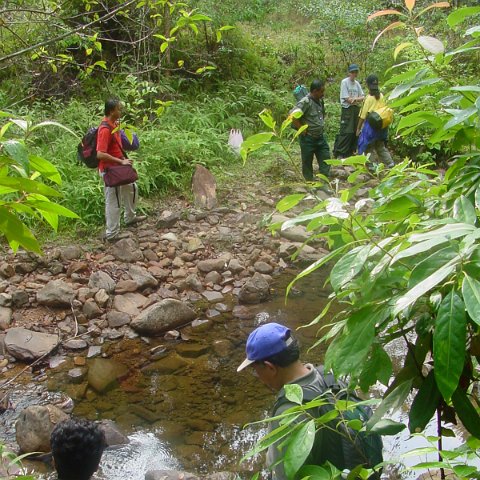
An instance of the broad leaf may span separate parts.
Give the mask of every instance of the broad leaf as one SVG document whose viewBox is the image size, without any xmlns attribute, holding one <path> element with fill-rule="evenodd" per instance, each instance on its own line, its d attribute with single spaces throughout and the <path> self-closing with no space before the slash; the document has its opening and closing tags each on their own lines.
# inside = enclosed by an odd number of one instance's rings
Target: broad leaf
<svg viewBox="0 0 480 480">
<path fill-rule="evenodd" d="M 411 13 L 415 5 L 416 1 L 417 0 L 405 0 L 405 5 Z"/>
<path fill-rule="evenodd" d="M 15 189 L 17 191 L 28 193 L 32 193 L 41 194 L 46 196 L 61 197 L 62 195 L 58 192 L 52 188 L 42 183 L 32 180 L 23 178 L 13 177 L 0 177 L 0 185 L 6 187 Z"/>
<path fill-rule="evenodd" d="M 409 414 L 409 429 L 411 433 L 418 433 L 423 431 L 435 413 L 440 401 L 441 396 L 435 381 L 435 375 L 433 369 L 423 381 L 412 403 Z"/>
<path fill-rule="evenodd" d="M 242 144 L 240 152 L 242 157 L 245 162 L 248 154 L 262 147 L 268 143 L 271 139 L 273 137 L 273 133 L 267 132 L 264 132 L 248 137 Z"/>
<path fill-rule="evenodd" d="M 43 158 L 36 155 L 30 155 L 29 157 L 31 169 L 40 173 L 43 177 L 47 178 L 52 181 L 58 185 L 61 185 L 62 181 L 61 177 L 56 167 L 52 163 L 48 161 Z"/>
<path fill-rule="evenodd" d="M 475 407 L 472 404 L 464 390 L 459 386 L 452 395 L 452 401 L 456 413 L 469 433 L 478 439 L 480 439 L 480 418 Z"/>
<path fill-rule="evenodd" d="M 315 438 L 315 421 L 312 419 L 295 431 L 288 440 L 288 445 L 285 452 L 284 459 L 283 458 L 285 472 L 288 478 L 294 478 L 295 475 L 307 458 L 313 446 Z"/>
<path fill-rule="evenodd" d="M 447 109 L 446 111 L 454 116 L 442 127 L 446 130 L 451 128 L 467 120 L 468 118 L 477 113 L 477 108 L 473 106 L 463 110 Z"/>
<path fill-rule="evenodd" d="M 391 9 L 388 9 L 384 10 L 378 11 L 372 14 L 367 17 L 367 21 L 371 21 L 375 18 L 382 16 L 391 15 L 406 16 L 405 14 L 399 11 Z"/>
<path fill-rule="evenodd" d="M 13 160 L 24 169 L 27 174 L 29 174 L 30 169 L 27 149 L 24 144 L 19 142 L 15 140 L 6 140 L 8 141 L 2 142 L 0 151 L 2 150 Z"/>
<path fill-rule="evenodd" d="M 475 209 L 470 200 L 463 195 L 462 195 L 455 200 L 453 208 L 453 216 L 457 221 L 468 224 L 475 225 L 477 218 L 476 214 Z"/>
<path fill-rule="evenodd" d="M 20 245 L 26 249 L 38 253 L 42 253 L 38 242 L 30 231 L 17 217 L 13 215 L 4 207 L 0 207 L 0 229 L 15 252 L 17 248 L 14 245 Z"/>
<path fill-rule="evenodd" d="M 476 15 L 476 14 L 480 13 L 480 7 L 467 7 L 461 8 L 456 10 L 449 15 L 447 19 L 448 24 L 452 27 L 456 26 L 470 16 Z"/>
<path fill-rule="evenodd" d="M 295 403 L 301 405 L 303 401 L 303 391 L 301 387 L 297 384 L 286 384 L 284 387 L 286 399 L 287 398 L 290 402 Z"/>
<path fill-rule="evenodd" d="M 276 208 L 278 211 L 282 213 L 289 210 L 297 205 L 304 197 L 305 199 L 305 194 L 294 194 L 286 197 L 285 197 L 277 203 Z"/>
<path fill-rule="evenodd" d="M 395 22 L 394 22 L 389 25 L 378 34 L 374 40 L 372 47 L 373 48 L 382 35 L 391 30 L 399 28 L 404 28 L 405 26 L 404 22 L 397 21 Z"/>
<path fill-rule="evenodd" d="M 426 50 L 431 53 L 436 55 L 437 54 L 444 53 L 445 49 L 444 45 L 441 41 L 436 38 L 429 36 L 419 36 L 417 39 L 418 43 Z"/>
<path fill-rule="evenodd" d="M 354 249 L 346 254 L 336 263 L 331 272 L 330 277 L 330 281 L 333 289 L 337 292 L 354 278 L 361 270 L 367 259 L 371 249 L 371 246 L 362 246 Z"/>
<path fill-rule="evenodd" d="M 370 431 L 373 433 L 376 433 L 380 435 L 396 435 L 402 431 L 406 428 L 405 424 L 388 419 L 383 419 L 374 424 Z"/>
<path fill-rule="evenodd" d="M 390 358 L 380 344 L 374 344 L 369 358 L 365 363 L 359 379 L 359 384 L 362 391 L 367 392 L 371 386 L 375 384 L 378 379 L 382 384 L 387 385 L 392 373 L 392 363 Z"/>
<path fill-rule="evenodd" d="M 434 272 L 450 262 L 458 255 L 458 250 L 453 246 L 448 246 L 433 253 L 425 259 L 416 265 L 411 274 L 409 279 L 408 286 L 410 289 L 433 274 Z M 431 241 L 418 244 L 417 246 L 430 243 Z"/>
<path fill-rule="evenodd" d="M 465 275 L 462 284 L 462 293 L 467 311 L 472 320 L 478 325 L 480 325 L 480 282 L 465 273 Z"/>
<path fill-rule="evenodd" d="M 451 396 L 456 389 L 464 366 L 465 358 L 466 332 L 466 323 L 465 306 L 459 295 L 453 290 L 448 293 L 441 303 L 437 315 L 433 339 L 433 352 L 435 372 L 435 379 L 439 389 L 443 397 L 446 401 L 450 400 Z"/>
</svg>

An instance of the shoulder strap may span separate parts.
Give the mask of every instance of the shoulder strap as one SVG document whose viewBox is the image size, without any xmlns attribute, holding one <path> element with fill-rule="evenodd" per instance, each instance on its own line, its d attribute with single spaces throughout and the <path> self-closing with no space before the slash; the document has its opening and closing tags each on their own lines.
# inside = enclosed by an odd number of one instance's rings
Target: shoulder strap
<svg viewBox="0 0 480 480">
<path fill-rule="evenodd" d="M 121 142 L 119 142 L 117 137 L 113 136 L 121 150 L 124 157 L 124 158 L 128 159 L 128 156 L 123 148 L 121 144 Z M 102 121 L 99 127 L 99 129 L 102 127 L 106 127 L 110 130 L 111 134 L 113 131 L 109 123 L 105 121 Z"/>
</svg>

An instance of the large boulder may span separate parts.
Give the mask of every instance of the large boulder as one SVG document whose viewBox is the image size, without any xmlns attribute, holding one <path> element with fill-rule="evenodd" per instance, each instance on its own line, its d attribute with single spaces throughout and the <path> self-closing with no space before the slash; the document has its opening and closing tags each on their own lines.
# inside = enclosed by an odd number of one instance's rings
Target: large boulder
<svg viewBox="0 0 480 480">
<path fill-rule="evenodd" d="M 240 290 L 239 295 L 239 300 L 241 303 L 252 304 L 257 304 L 267 300 L 270 296 L 270 292 L 269 285 L 267 281 L 263 276 L 263 275 L 258 272 L 244 284 Z"/>
<path fill-rule="evenodd" d="M 90 289 L 104 290 L 108 293 L 113 293 L 115 290 L 116 284 L 114 280 L 105 272 L 101 271 L 97 271 L 92 273 L 89 279 L 88 286 Z"/>
<path fill-rule="evenodd" d="M 107 446 L 115 446 L 124 444 L 128 444 L 130 441 L 119 429 L 116 424 L 111 420 L 105 419 L 98 422 L 99 427 L 104 433 Z"/>
<path fill-rule="evenodd" d="M 20 448 L 20 452 L 50 452 L 50 435 L 56 424 L 68 418 L 67 414 L 57 407 L 53 405 L 35 405 L 28 407 L 20 413 L 15 426 L 16 430 L 16 440 Z"/>
<path fill-rule="evenodd" d="M 31 331 L 21 327 L 8 329 L 5 338 L 5 345 L 8 352 L 16 358 L 22 361 L 33 361 L 52 351 L 57 346 L 59 339 L 57 335 L 50 334 Z"/>
<path fill-rule="evenodd" d="M 90 364 L 88 372 L 88 383 L 93 389 L 99 393 L 104 393 L 117 385 L 118 381 L 128 373 L 128 370 L 126 366 L 113 360 L 100 358 L 96 358 Z"/>
<path fill-rule="evenodd" d="M 70 306 L 74 298 L 75 294 L 71 286 L 62 280 L 60 279 L 48 282 L 47 285 L 37 292 L 37 300 L 39 304 L 56 307 Z"/>
<path fill-rule="evenodd" d="M 139 314 L 130 324 L 133 329 L 144 335 L 157 335 L 185 324 L 191 321 L 196 317 L 196 313 L 184 302 L 169 298 L 152 305 Z"/>
<path fill-rule="evenodd" d="M 216 182 L 215 178 L 208 169 L 200 165 L 196 165 L 194 174 L 192 180 L 192 188 L 195 204 L 197 207 L 210 209 L 215 208 L 217 204 L 216 191 Z"/>
</svg>

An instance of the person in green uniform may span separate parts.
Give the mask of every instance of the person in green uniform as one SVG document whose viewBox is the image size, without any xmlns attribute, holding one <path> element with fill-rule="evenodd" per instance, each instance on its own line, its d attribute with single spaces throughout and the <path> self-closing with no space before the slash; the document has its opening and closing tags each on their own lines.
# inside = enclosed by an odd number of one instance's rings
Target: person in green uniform
<svg viewBox="0 0 480 480">
<path fill-rule="evenodd" d="M 299 141 L 301 150 L 302 168 L 302 174 L 307 181 L 314 181 L 313 166 L 313 157 L 316 157 L 320 173 L 328 177 L 331 168 L 324 161 L 331 158 L 329 146 L 324 135 L 324 120 L 325 114 L 323 100 L 325 89 L 325 82 L 322 80 L 314 80 L 311 84 L 310 89 L 310 93 L 301 99 L 290 112 L 290 115 L 300 112 L 300 118 L 292 118 L 292 124 L 297 130 L 304 125 L 308 126 L 299 136 Z"/>
<path fill-rule="evenodd" d="M 356 136 L 360 107 L 364 99 L 364 93 L 360 84 L 356 79 L 359 72 L 359 68 L 357 64 L 351 64 L 348 68 L 348 77 L 342 80 L 340 88 L 340 102 L 342 107 L 339 133 L 336 138 L 333 151 L 335 158 L 345 158 L 353 155 L 357 147 L 357 136 Z"/>
</svg>

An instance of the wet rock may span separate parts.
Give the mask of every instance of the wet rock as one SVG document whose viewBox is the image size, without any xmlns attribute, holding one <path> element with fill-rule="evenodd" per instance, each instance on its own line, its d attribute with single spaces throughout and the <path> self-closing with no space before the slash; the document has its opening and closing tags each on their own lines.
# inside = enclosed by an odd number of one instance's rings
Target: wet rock
<svg viewBox="0 0 480 480">
<path fill-rule="evenodd" d="M 5 307 L 0 307 L 0 330 L 4 330 L 8 329 L 12 321 L 12 319 L 13 313 L 11 308 Z"/>
<path fill-rule="evenodd" d="M 168 340 L 176 340 L 180 338 L 180 332 L 177 330 L 169 330 L 171 331 L 166 332 L 164 336 L 165 339 Z"/>
<path fill-rule="evenodd" d="M 218 258 L 216 259 L 212 259 L 202 260 L 198 262 L 197 266 L 198 270 L 202 272 L 203 273 L 208 273 L 212 271 L 217 271 L 221 272 L 221 271 L 225 270 L 225 263 L 226 263 L 224 258 Z"/>
<path fill-rule="evenodd" d="M 85 379 L 86 375 L 86 370 L 81 368 L 74 368 L 69 370 L 67 374 L 68 378 L 72 383 L 79 384 Z"/>
<path fill-rule="evenodd" d="M 19 290 L 15 290 L 12 294 L 12 303 L 14 307 L 18 308 L 23 306 L 29 303 L 29 297 L 28 293 L 24 290 L 18 289 Z"/>
<path fill-rule="evenodd" d="M 84 304 L 82 310 L 83 314 L 89 319 L 97 318 L 101 316 L 102 314 L 102 310 L 93 299 L 88 299 Z"/>
<path fill-rule="evenodd" d="M 218 356 L 222 358 L 227 358 L 231 355 L 233 350 L 233 346 L 231 342 L 230 341 L 225 339 L 220 339 L 222 340 L 217 340 L 213 342 L 213 346 L 212 346 L 214 353 Z"/>
<path fill-rule="evenodd" d="M 239 295 L 239 300 L 241 303 L 252 304 L 257 304 L 267 300 L 269 298 L 270 294 L 269 284 L 266 280 L 260 273 L 256 272 L 253 277 L 248 280 L 247 281 L 240 290 Z"/>
<path fill-rule="evenodd" d="M 189 365 L 188 361 L 177 354 L 175 353 L 160 359 L 142 369 L 142 372 L 147 375 L 155 374 L 162 375 L 169 375 L 179 371 Z"/>
<path fill-rule="evenodd" d="M 126 313 L 132 316 L 138 315 L 141 308 L 145 305 L 147 301 L 146 297 L 138 293 L 127 293 L 123 295 L 116 295 L 114 299 L 113 305 L 113 309 L 121 312 Z"/>
<path fill-rule="evenodd" d="M 88 284 L 88 288 L 93 289 L 104 290 L 108 293 L 114 293 L 116 284 L 110 275 L 103 271 L 98 271 L 91 274 Z"/>
<path fill-rule="evenodd" d="M 180 343 L 176 349 L 177 353 L 183 357 L 192 358 L 196 358 L 207 353 L 210 349 L 209 345 L 204 345 L 196 343 Z"/>
<path fill-rule="evenodd" d="M 180 218 L 180 214 L 177 212 L 173 212 L 166 210 L 161 213 L 159 220 L 158 220 L 156 225 L 158 229 L 170 228 L 174 226 Z"/>
<path fill-rule="evenodd" d="M 267 263 L 263 261 L 256 261 L 253 266 L 256 272 L 258 272 L 262 274 L 271 274 L 274 270 L 272 266 Z"/>
<path fill-rule="evenodd" d="M 128 372 L 127 367 L 118 362 L 108 359 L 95 358 L 90 365 L 88 373 L 88 383 L 97 393 L 103 393 L 117 385 L 118 380 L 125 376 Z"/>
<path fill-rule="evenodd" d="M 196 165 L 194 174 L 192 180 L 192 189 L 195 205 L 200 208 L 205 208 L 210 209 L 215 208 L 217 204 L 216 193 L 216 180 L 209 170 L 200 165 Z"/>
<path fill-rule="evenodd" d="M 63 343 L 64 348 L 71 350 L 80 350 L 84 349 L 88 347 L 88 345 L 86 341 L 82 339 L 71 339 Z"/>
<path fill-rule="evenodd" d="M 66 362 L 66 357 L 57 355 L 57 356 L 50 357 L 49 362 L 49 368 L 54 369 Z"/>
<path fill-rule="evenodd" d="M 111 311 L 107 313 L 107 320 L 110 328 L 118 328 L 122 326 L 127 325 L 130 323 L 131 319 L 130 315 L 127 314 L 127 313 L 115 311 Z"/>
<path fill-rule="evenodd" d="M 54 280 L 47 283 L 47 285 L 37 292 L 37 300 L 39 304 L 56 307 L 65 306 L 70 306 L 73 301 L 75 294 L 71 286 L 62 280 Z"/>
<path fill-rule="evenodd" d="M 188 323 L 196 317 L 195 313 L 186 303 L 173 299 L 166 299 L 152 305 L 139 314 L 131 323 L 132 328 L 142 334 L 154 336 Z"/>
<path fill-rule="evenodd" d="M 200 480 L 200 477 L 196 476 L 195 474 L 183 471 L 173 470 L 151 470 L 146 472 L 145 476 L 145 480 Z"/>
<path fill-rule="evenodd" d="M 207 301 L 212 303 L 221 301 L 224 297 L 223 296 L 220 292 L 212 291 L 207 291 L 207 290 L 202 293 L 203 296 Z"/>
<path fill-rule="evenodd" d="M 122 239 L 116 242 L 112 248 L 112 253 L 114 257 L 118 260 L 122 262 L 131 263 L 143 260 L 143 255 L 141 251 L 135 241 L 131 239 Z"/>
<path fill-rule="evenodd" d="M 119 429 L 115 423 L 111 420 L 101 420 L 98 425 L 105 435 L 106 445 L 110 447 L 110 446 L 114 446 L 119 445 L 128 444 L 130 441 Z"/>
<path fill-rule="evenodd" d="M 141 405 L 137 404 L 132 404 L 130 407 L 130 411 L 139 417 L 146 421 L 150 423 L 154 423 L 164 417 L 164 413 L 162 409 L 156 410 L 151 410 Z"/>
<path fill-rule="evenodd" d="M 241 305 L 237 305 L 233 308 L 232 313 L 235 318 L 244 319 L 251 319 L 255 317 L 256 313 L 249 308 L 245 306 Z"/>
<path fill-rule="evenodd" d="M 50 334 L 31 331 L 24 328 L 11 328 L 6 332 L 5 343 L 7 351 L 16 359 L 29 362 L 37 359 L 53 350 L 58 345 L 58 336 Z"/>
<path fill-rule="evenodd" d="M 142 289 L 150 287 L 155 287 L 158 285 L 158 281 L 144 268 L 140 266 L 136 265 L 130 265 L 128 272 L 133 281 L 135 281 L 139 288 Z"/>
<path fill-rule="evenodd" d="M 21 452 L 50 452 L 50 435 L 56 424 L 68 418 L 68 415 L 58 408 L 53 405 L 46 405 L 44 406 L 37 405 L 30 406 L 21 412 L 15 426 L 16 432 L 16 440 Z"/>
<path fill-rule="evenodd" d="M 186 279 L 186 283 L 188 287 L 195 291 L 199 293 L 203 292 L 204 288 L 202 283 L 199 278 L 197 274 L 190 274 Z"/>
<path fill-rule="evenodd" d="M 83 251 L 80 247 L 75 245 L 70 245 L 72 246 L 67 246 L 60 249 L 60 258 L 65 261 L 74 260 L 78 259 L 83 255 Z"/>
<path fill-rule="evenodd" d="M 102 347 L 100 346 L 90 346 L 87 353 L 87 358 L 92 358 L 100 355 L 101 353 Z"/>
<path fill-rule="evenodd" d="M 206 319 L 197 319 L 192 322 L 191 327 L 192 331 L 197 333 L 198 332 L 203 332 L 208 330 L 212 327 L 212 323 L 210 320 Z"/>
<path fill-rule="evenodd" d="M 84 366 L 86 365 L 86 361 L 85 357 L 81 356 L 75 356 L 74 359 L 74 365 L 77 366 Z"/>
</svg>

